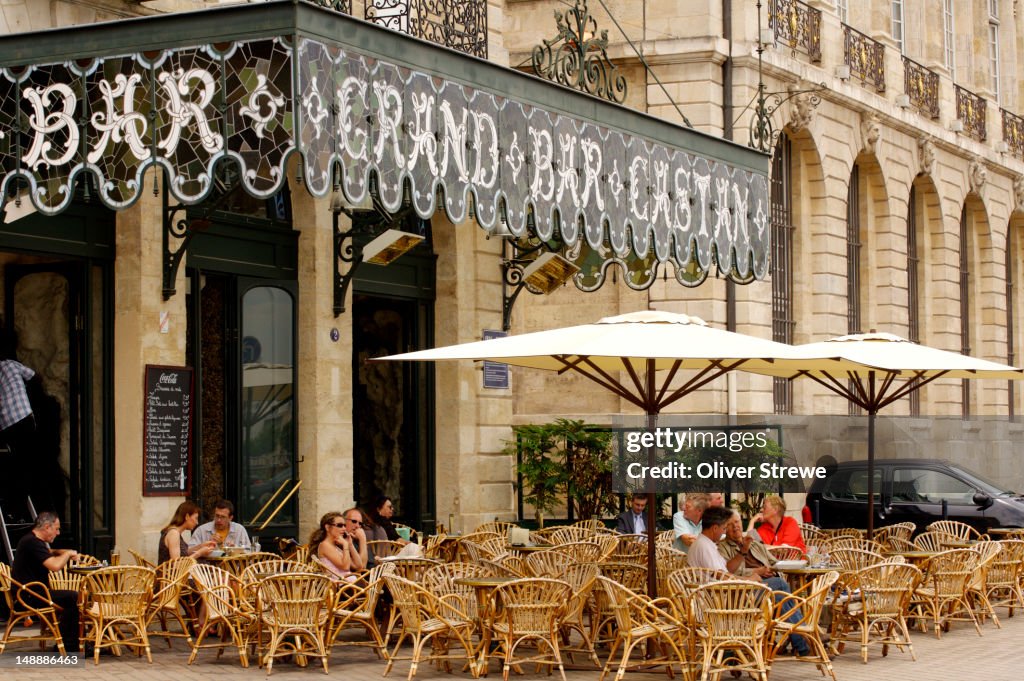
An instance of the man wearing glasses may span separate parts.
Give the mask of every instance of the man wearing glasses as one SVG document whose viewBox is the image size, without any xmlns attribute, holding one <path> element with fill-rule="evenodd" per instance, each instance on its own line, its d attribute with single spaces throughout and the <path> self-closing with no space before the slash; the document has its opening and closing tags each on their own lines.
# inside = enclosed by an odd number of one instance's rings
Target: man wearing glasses
<svg viewBox="0 0 1024 681">
<path fill-rule="evenodd" d="M 352 544 L 350 555 L 352 564 L 350 569 L 354 571 L 363 570 L 372 567 L 365 532 L 363 528 L 363 517 L 361 511 L 357 508 L 350 508 L 344 512 L 345 532 Z"/>
<path fill-rule="evenodd" d="M 241 524 L 233 522 L 234 506 L 230 501 L 221 499 L 214 504 L 214 520 L 203 524 L 193 530 L 191 539 L 189 543 L 190 550 L 208 541 L 214 541 L 218 548 L 229 547 L 239 547 L 250 548 L 250 540 L 246 530 Z"/>
</svg>

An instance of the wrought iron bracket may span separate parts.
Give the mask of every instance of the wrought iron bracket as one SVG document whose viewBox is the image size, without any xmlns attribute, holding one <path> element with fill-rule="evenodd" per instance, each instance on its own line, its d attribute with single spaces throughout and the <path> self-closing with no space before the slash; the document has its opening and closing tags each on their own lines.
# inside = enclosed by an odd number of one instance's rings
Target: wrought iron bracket
<svg viewBox="0 0 1024 681">
<path fill-rule="evenodd" d="M 175 282 L 178 270 L 192 240 L 198 234 L 211 226 L 210 216 L 222 206 L 241 186 L 241 181 L 229 184 L 218 182 L 222 191 L 214 198 L 209 200 L 204 204 L 202 212 L 199 216 L 190 218 L 187 213 L 189 207 L 181 203 L 172 205 L 169 198 L 170 194 L 165 176 L 163 181 L 162 210 L 163 228 L 162 232 L 163 260 L 163 280 L 162 295 L 165 302 L 176 294 Z"/>
<path fill-rule="evenodd" d="M 529 257 L 542 251 L 557 252 L 561 250 L 561 244 L 557 242 L 538 241 L 532 244 L 525 245 L 513 239 L 504 239 L 502 246 L 502 330 L 508 332 L 511 327 L 511 315 L 515 302 L 524 289 L 536 295 L 540 295 L 539 291 L 533 290 L 526 282 L 524 278 L 524 270 L 534 259 Z M 509 248 L 512 252 L 510 258 Z"/>
<path fill-rule="evenodd" d="M 363 242 L 357 243 L 356 237 L 366 237 L 371 239 L 392 228 L 400 229 L 402 224 L 413 211 L 412 205 L 405 206 L 397 213 L 389 213 L 374 200 L 373 218 L 363 221 L 357 219 L 357 214 L 364 211 L 357 211 L 342 205 L 339 188 L 332 199 L 333 229 L 333 280 L 334 284 L 333 313 L 336 318 L 346 311 L 346 296 L 354 278 L 362 263 Z M 341 229 L 339 217 L 344 213 L 351 221 L 348 229 Z M 372 186 L 370 195 L 375 195 Z"/>
</svg>

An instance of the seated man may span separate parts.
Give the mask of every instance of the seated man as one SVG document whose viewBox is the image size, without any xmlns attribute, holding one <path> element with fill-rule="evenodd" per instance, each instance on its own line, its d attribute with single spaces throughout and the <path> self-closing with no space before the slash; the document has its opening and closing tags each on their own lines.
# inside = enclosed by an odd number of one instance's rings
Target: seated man
<svg viewBox="0 0 1024 681">
<path fill-rule="evenodd" d="M 645 511 L 647 504 L 647 495 L 642 493 L 632 493 L 630 500 L 630 508 L 618 515 L 616 529 L 619 533 L 626 534 L 646 534 L 646 520 Z"/>
<path fill-rule="evenodd" d="M 12 578 L 23 585 L 32 582 L 40 582 L 48 586 L 49 573 L 63 569 L 69 561 L 78 555 L 77 551 L 70 549 L 51 549 L 50 545 L 60 533 L 60 522 L 55 513 L 43 512 L 37 516 L 34 526 L 18 543 L 11 571 Z M 79 653 L 79 625 L 78 592 L 68 590 L 54 590 L 50 592 L 53 603 L 59 606 L 58 617 L 58 625 L 66 653 Z"/>
<path fill-rule="evenodd" d="M 726 561 L 718 547 L 718 540 L 726 529 L 734 512 L 721 508 L 709 508 L 704 513 L 702 520 L 702 532 L 693 543 L 688 553 L 688 564 L 692 567 L 708 568 L 736 574 L 744 579 L 761 582 L 776 592 L 789 593 L 789 588 L 785 581 L 775 576 L 762 576 L 755 571 L 747 575 L 740 575 L 737 571 L 741 566 L 745 567 L 746 551 L 738 551 L 731 560 Z M 791 642 L 798 656 L 807 656 L 810 652 L 807 642 L 800 635 L 792 635 Z M 793 624 L 803 619 L 800 610 L 793 610 L 786 619 Z M 776 595 L 776 603 L 785 596 Z"/>
<path fill-rule="evenodd" d="M 686 493 L 683 509 L 673 514 L 673 548 L 681 551 L 687 552 L 696 539 L 701 533 L 701 519 L 704 512 L 709 506 L 709 495 L 701 493 Z"/>
<path fill-rule="evenodd" d="M 749 534 L 744 534 L 742 521 L 738 512 L 732 511 L 725 528 L 725 537 L 718 543 L 718 550 L 726 561 L 732 573 L 738 576 L 745 577 L 756 575 L 764 580 L 778 580 L 785 584 L 772 569 L 777 561 L 769 552 L 763 542 L 756 540 Z M 764 582 L 775 590 L 789 590 L 775 585 L 770 581 Z"/>
<path fill-rule="evenodd" d="M 196 547 L 208 541 L 214 541 L 219 548 L 226 547 L 239 547 L 250 548 L 250 539 L 243 525 L 233 522 L 234 510 L 233 504 L 229 501 L 221 499 L 214 504 L 214 520 L 203 524 L 194 529 L 189 543 L 190 553 Z"/>
<path fill-rule="evenodd" d="M 354 507 L 347 510 L 343 514 L 346 526 L 345 531 L 347 537 L 351 538 L 351 568 L 353 572 L 372 568 L 374 564 L 372 554 L 369 550 L 367 539 L 363 525 L 362 511 Z"/>
</svg>

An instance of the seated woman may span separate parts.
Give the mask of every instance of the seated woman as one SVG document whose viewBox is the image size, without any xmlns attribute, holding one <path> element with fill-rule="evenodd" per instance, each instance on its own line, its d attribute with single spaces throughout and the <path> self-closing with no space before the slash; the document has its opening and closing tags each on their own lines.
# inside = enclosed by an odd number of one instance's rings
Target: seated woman
<svg viewBox="0 0 1024 681">
<path fill-rule="evenodd" d="M 318 527 L 310 536 L 309 545 L 310 551 L 326 568 L 334 581 L 355 579 L 351 569 L 353 564 L 352 556 L 359 553 L 348 534 L 343 514 L 336 512 L 329 512 L 322 517 Z"/>
<path fill-rule="evenodd" d="M 784 500 L 778 495 L 769 495 L 763 501 L 762 512 L 752 517 L 748 527 L 748 532 L 754 528 L 756 523 L 761 523 L 757 527 L 757 533 L 765 544 L 775 546 L 785 545 L 795 547 L 806 553 L 806 546 L 799 525 L 795 519 L 785 515 L 786 505 Z"/>
<path fill-rule="evenodd" d="M 394 512 L 394 507 L 390 497 L 382 495 L 377 498 L 368 517 L 369 523 L 366 528 L 368 540 L 375 541 L 389 540 L 398 542 L 404 546 L 408 541 L 401 538 L 391 519 Z"/>
<path fill-rule="evenodd" d="M 158 564 L 182 556 L 191 556 L 198 559 L 207 556 L 212 550 L 216 548 L 216 544 L 212 541 L 197 545 L 190 552 L 188 544 L 183 535 L 183 531 L 191 531 L 197 527 L 200 511 L 199 506 L 187 500 L 178 506 L 170 522 L 161 531 L 158 549 Z"/>
</svg>

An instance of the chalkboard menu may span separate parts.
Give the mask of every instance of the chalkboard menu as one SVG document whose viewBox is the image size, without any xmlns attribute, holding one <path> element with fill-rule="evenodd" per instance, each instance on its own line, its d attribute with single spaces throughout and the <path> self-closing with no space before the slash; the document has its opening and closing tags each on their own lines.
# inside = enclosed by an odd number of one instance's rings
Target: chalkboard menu
<svg viewBox="0 0 1024 681">
<path fill-rule="evenodd" d="M 193 369 L 186 367 L 147 365 L 145 371 L 143 496 L 191 496 L 192 409 Z"/>
</svg>

